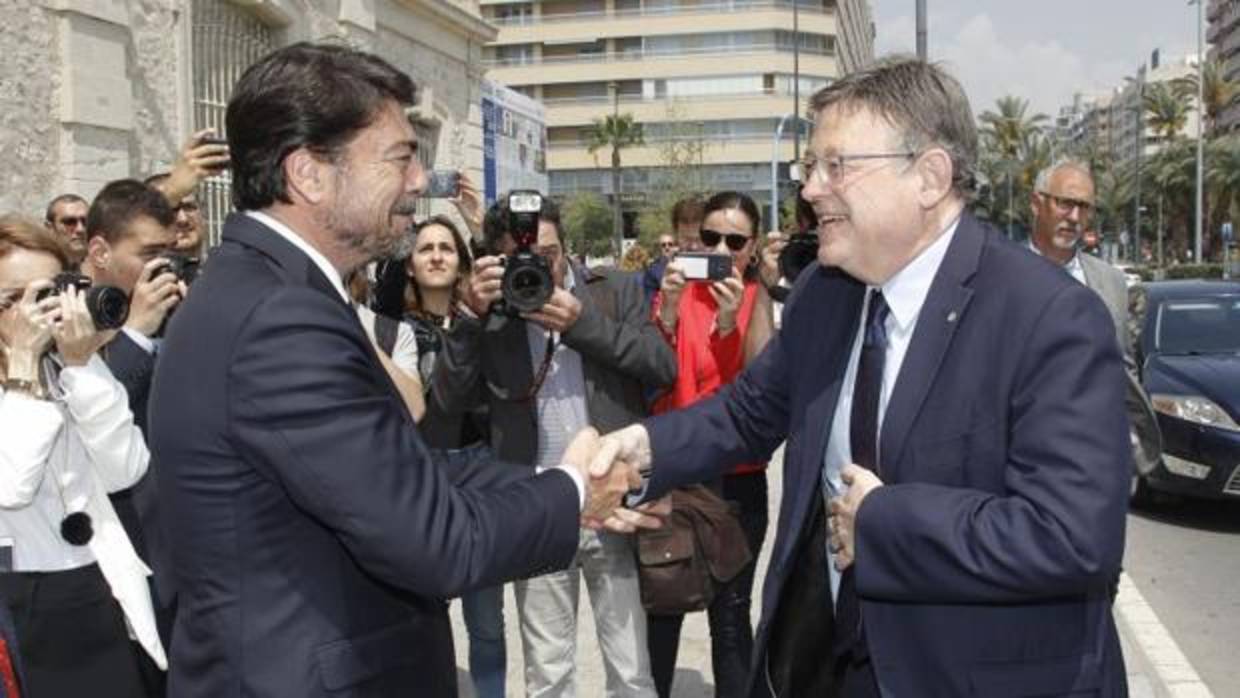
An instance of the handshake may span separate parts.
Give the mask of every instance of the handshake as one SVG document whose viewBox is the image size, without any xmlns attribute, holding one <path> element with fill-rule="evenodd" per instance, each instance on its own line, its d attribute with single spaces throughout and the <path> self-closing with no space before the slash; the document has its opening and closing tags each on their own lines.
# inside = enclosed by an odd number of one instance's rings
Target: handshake
<svg viewBox="0 0 1240 698">
<path fill-rule="evenodd" d="M 631 533 L 640 528 L 660 528 L 663 518 L 670 514 L 670 498 L 644 503 L 632 510 L 623 506 L 625 495 L 640 492 L 642 488 L 642 472 L 647 471 L 652 461 L 648 435 L 644 427 L 638 424 L 601 436 L 591 427 L 580 431 L 569 445 L 563 458 L 565 463 L 577 469 L 586 485 L 586 499 L 581 515 L 582 526 L 597 530 L 604 529 L 621 533 Z"/>
</svg>

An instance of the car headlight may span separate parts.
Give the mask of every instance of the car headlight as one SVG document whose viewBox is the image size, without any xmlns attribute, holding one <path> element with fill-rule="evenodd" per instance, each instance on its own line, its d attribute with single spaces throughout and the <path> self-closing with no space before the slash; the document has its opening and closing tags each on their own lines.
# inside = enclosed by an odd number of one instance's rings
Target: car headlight
<svg viewBox="0 0 1240 698">
<path fill-rule="evenodd" d="M 1201 396 L 1160 394 L 1154 394 L 1149 397 L 1155 410 L 1164 414 L 1198 424 L 1236 431 L 1240 431 L 1240 427 L 1224 410 L 1211 400 Z"/>
</svg>

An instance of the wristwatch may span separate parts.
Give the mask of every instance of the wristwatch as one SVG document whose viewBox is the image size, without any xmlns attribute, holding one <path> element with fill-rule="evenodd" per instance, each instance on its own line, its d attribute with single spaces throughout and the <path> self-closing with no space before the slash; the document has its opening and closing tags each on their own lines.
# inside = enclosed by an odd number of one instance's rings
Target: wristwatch
<svg viewBox="0 0 1240 698">
<path fill-rule="evenodd" d="M 25 394 L 31 397 L 40 397 L 39 386 L 36 381 L 14 378 L 6 378 L 3 382 L 3 386 L 6 392 L 13 392 Z"/>
</svg>

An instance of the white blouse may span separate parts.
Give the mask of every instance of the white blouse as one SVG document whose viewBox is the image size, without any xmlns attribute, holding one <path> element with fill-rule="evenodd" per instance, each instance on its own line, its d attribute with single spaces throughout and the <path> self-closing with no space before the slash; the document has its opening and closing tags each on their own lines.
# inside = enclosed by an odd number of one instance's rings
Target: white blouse
<svg viewBox="0 0 1240 698">
<path fill-rule="evenodd" d="M 148 583 L 149 569 L 139 558 L 118 519 L 107 494 L 131 487 L 146 473 L 149 456 L 141 431 L 134 425 L 126 392 L 97 355 L 83 367 L 65 367 L 58 378 L 64 399 L 53 402 L 37 400 L 23 394 L 0 391 L 0 538 L 12 538 L 14 570 L 49 572 L 74 569 L 96 561 L 124 612 L 131 631 L 161 668 L 167 664 L 156 630 Z M 86 546 L 72 546 L 60 537 L 60 524 L 66 515 L 82 511 L 90 516 L 94 535 Z"/>
</svg>

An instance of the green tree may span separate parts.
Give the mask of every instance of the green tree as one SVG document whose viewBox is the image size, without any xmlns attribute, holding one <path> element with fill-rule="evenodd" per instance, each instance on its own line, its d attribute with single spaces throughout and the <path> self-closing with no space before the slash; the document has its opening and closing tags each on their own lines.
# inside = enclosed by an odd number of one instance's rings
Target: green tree
<svg viewBox="0 0 1240 698">
<path fill-rule="evenodd" d="M 594 155 L 597 165 L 597 150 L 605 148 L 611 148 L 611 164 L 613 187 L 613 202 L 614 254 L 618 262 L 623 247 L 622 242 L 623 231 L 621 222 L 618 186 L 620 177 L 621 151 L 626 148 L 645 145 L 642 125 L 636 122 L 634 116 L 630 113 L 596 118 L 585 132 L 588 152 Z"/>
<path fill-rule="evenodd" d="M 1221 63 L 1216 58 L 1205 62 L 1202 67 L 1203 84 L 1202 95 L 1206 120 L 1202 129 L 1208 134 L 1214 134 L 1215 127 L 1222 112 L 1240 93 L 1240 84 L 1228 79 Z M 1194 74 L 1180 79 L 1183 91 L 1192 96 L 1196 96 L 1198 76 Z"/>
<path fill-rule="evenodd" d="M 686 119 L 679 104 L 672 100 L 667 106 L 660 137 L 655 144 L 660 167 L 651 171 L 649 186 L 650 197 L 640 212 L 637 223 L 639 242 L 655 253 L 654 242 L 664 232 L 674 232 L 670 221 L 672 207 L 683 198 L 696 197 L 704 200 L 710 187 L 704 176 L 704 155 L 717 144 L 706 139 L 703 123 Z"/>
<path fill-rule="evenodd" d="M 979 180 L 981 195 L 975 202 L 975 212 L 1001 227 L 1028 227 L 1031 215 L 1029 197 L 1037 172 L 1050 161 L 1051 146 L 1043 128 L 1048 118 L 1042 113 L 1029 114 L 1028 99 L 1009 95 L 996 100 L 995 109 L 984 111 L 979 117 Z"/>
<path fill-rule="evenodd" d="M 568 197 L 561 208 L 563 225 L 567 243 L 571 251 L 584 254 L 590 257 L 601 257 L 610 254 L 612 250 L 612 211 L 602 196 L 592 192 L 581 192 Z"/>
<path fill-rule="evenodd" d="M 1185 82 L 1157 82 L 1145 85 L 1142 97 L 1145 123 L 1164 143 L 1170 143 L 1179 137 L 1186 126 L 1189 113 L 1193 108 L 1189 100 L 1190 96 L 1185 90 Z"/>
</svg>

